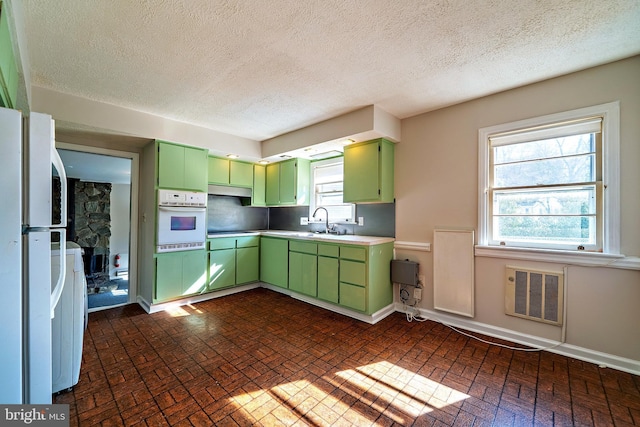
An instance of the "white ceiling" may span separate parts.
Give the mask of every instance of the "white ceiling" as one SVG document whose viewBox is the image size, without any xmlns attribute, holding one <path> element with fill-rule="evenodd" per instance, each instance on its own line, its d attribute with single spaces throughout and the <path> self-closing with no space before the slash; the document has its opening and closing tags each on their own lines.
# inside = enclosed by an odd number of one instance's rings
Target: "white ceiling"
<svg viewBox="0 0 640 427">
<path fill-rule="evenodd" d="M 256 140 L 263 140 L 372 104 L 401 119 L 463 101 L 639 54 L 640 50 L 640 0 L 422 0 L 215 0 L 24 0 L 24 11 L 32 84 L 99 101 L 106 102 Z"/>
</svg>

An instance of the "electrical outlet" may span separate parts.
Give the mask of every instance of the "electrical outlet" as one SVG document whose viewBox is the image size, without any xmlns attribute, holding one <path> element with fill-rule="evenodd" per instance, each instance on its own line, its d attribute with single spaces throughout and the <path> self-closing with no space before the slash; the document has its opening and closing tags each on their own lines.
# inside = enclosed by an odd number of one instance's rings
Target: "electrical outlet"
<svg viewBox="0 0 640 427">
<path fill-rule="evenodd" d="M 300 225 L 308 225 L 309 223 L 309 218 L 307 217 L 301 217 L 300 220 Z"/>
<path fill-rule="evenodd" d="M 360 226 L 364 226 L 364 217 L 358 217 L 358 225 Z"/>
<path fill-rule="evenodd" d="M 419 300 L 421 300 L 422 289 L 418 288 L 415 288 L 414 291 L 414 299 Z"/>
</svg>

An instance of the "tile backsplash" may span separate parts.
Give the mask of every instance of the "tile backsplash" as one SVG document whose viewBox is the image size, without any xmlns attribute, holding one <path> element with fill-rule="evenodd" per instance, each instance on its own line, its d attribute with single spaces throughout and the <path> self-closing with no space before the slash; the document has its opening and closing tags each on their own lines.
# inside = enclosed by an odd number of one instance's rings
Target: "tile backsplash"
<svg viewBox="0 0 640 427">
<path fill-rule="evenodd" d="M 207 215 L 208 219 L 207 226 L 208 233 L 232 231 L 261 230 L 269 229 L 299 231 L 319 231 L 324 228 L 323 224 L 300 225 L 300 217 L 310 217 L 309 206 L 273 207 L 258 207 L 244 206 L 240 198 L 233 196 L 208 195 Z M 364 216 L 364 227 L 356 224 L 338 224 L 337 228 L 347 234 L 389 237 L 395 237 L 395 203 L 377 203 L 375 204 L 362 204 L 356 205 L 356 218 Z"/>
</svg>

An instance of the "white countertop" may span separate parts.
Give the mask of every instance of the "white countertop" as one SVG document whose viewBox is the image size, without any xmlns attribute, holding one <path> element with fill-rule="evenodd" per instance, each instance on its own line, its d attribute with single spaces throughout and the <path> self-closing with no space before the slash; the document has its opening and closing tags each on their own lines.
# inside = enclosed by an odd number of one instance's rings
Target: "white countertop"
<svg viewBox="0 0 640 427">
<path fill-rule="evenodd" d="M 367 236 L 357 235 L 340 235 L 297 231 L 275 230 L 260 230 L 260 231 L 229 233 L 219 233 L 209 234 L 207 238 L 232 237 L 236 237 L 256 235 L 268 236 L 295 239 L 316 241 L 363 245 L 374 245 L 387 243 L 396 241 L 390 237 Z"/>
</svg>

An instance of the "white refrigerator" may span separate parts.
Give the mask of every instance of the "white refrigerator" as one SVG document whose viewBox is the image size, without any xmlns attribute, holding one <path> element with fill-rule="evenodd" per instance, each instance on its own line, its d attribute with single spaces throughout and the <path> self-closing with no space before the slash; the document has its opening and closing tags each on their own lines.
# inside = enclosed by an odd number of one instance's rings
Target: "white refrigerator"
<svg viewBox="0 0 640 427">
<path fill-rule="evenodd" d="M 52 320 L 57 302 L 60 297 L 65 278 L 65 257 L 57 257 L 61 260 L 58 278 L 51 278 L 51 237 L 53 233 L 59 233 L 61 246 L 65 248 L 66 204 L 66 176 L 62 162 L 55 148 L 53 119 L 46 114 L 32 113 L 24 119 L 20 111 L 0 108 L 0 206 L 0 286 L 2 295 L 0 304 L 0 404 L 50 404 L 52 400 Z M 60 222 L 54 224 L 52 220 L 52 177 L 56 173 L 61 181 Z"/>
</svg>

